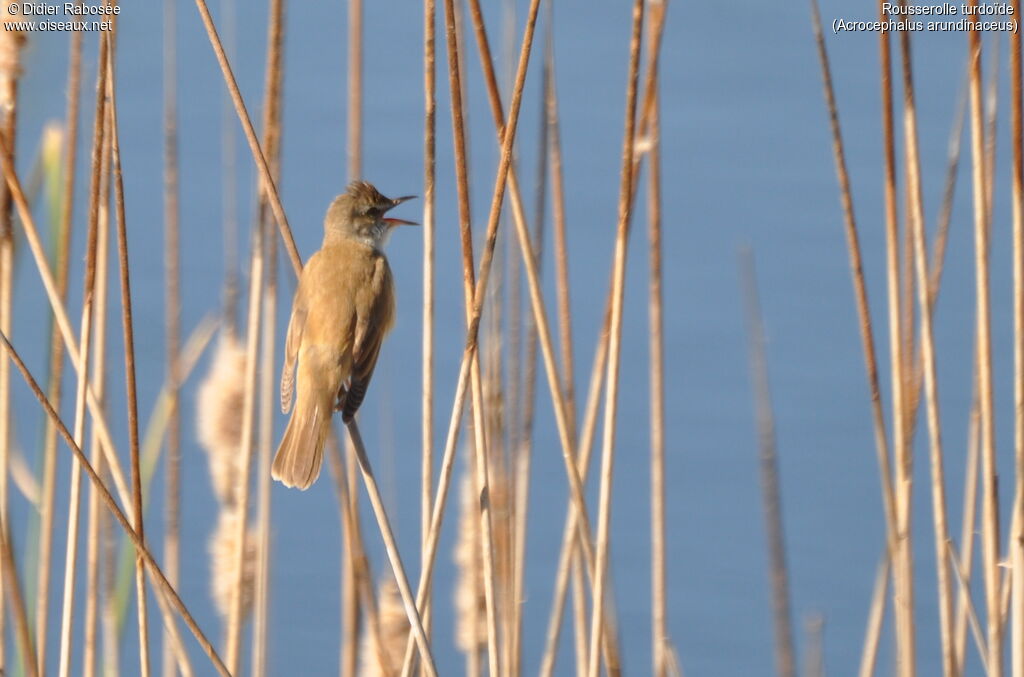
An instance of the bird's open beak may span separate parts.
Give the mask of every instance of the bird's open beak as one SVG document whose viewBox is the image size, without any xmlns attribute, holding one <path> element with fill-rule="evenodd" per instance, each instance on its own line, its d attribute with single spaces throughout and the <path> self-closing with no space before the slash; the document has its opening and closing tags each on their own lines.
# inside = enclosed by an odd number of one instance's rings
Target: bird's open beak
<svg viewBox="0 0 1024 677">
<path fill-rule="evenodd" d="M 411 226 L 420 225 L 419 223 L 412 221 L 396 218 L 386 217 L 381 219 L 390 226 L 392 227 L 400 225 L 409 225 Z M 411 195 L 395 198 L 391 200 L 392 204 L 388 209 L 389 210 L 402 203 L 418 197 Z"/>
</svg>

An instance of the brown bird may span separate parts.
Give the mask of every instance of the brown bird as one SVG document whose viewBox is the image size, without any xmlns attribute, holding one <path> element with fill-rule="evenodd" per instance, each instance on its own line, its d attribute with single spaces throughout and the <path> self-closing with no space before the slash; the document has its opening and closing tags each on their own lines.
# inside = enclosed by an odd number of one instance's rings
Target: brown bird
<svg viewBox="0 0 1024 677">
<path fill-rule="evenodd" d="M 282 411 L 288 414 L 295 396 L 295 407 L 272 465 L 272 477 L 290 487 L 306 489 L 317 479 L 321 468 L 324 443 L 334 411 L 341 411 L 344 423 L 350 422 L 363 400 L 384 339 L 394 322 L 395 296 L 392 275 L 383 248 L 393 227 L 417 223 L 384 216 L 387 211 L 413 197 L 387 198 L 368 182 L 354 181 L 332 202 L 325 216 L 323 245 L 309 260 L 301 274 L 294 299 L 287 335 L 280 393 Z"/>
</svg>

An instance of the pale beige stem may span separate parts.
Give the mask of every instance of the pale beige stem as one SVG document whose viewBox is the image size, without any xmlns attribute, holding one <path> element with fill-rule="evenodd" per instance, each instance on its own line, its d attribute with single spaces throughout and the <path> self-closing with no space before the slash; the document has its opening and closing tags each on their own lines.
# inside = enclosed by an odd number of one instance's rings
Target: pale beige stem
<svg viewBox="0 0 1024 677">
<path fill-rule="evenodd" d="M 181 303 L 180 292 L 180 249 L 179 240 L 177 108 L 176 26 L 177 0 L 167 0 L 164 4 L 163 41 L 164 193 L 165 328 L 167 381 L 170 387 L 166 445 L 166 467 L 164 537 L 164 562 L 169 581 L 177 587 L 180 579 L 180 532 L 181 436 L 179 402 L 180 380 L 179 368 Z M 176 664 L 172 624 L 165 633 L 162 656 L 162 674 L 166 677 L 174 677 Z"/>
<path fill-rule="evenodd" d="M 7 336 L 0 331 L 0 342 L 47 415 L 48 419 L 54 423 L 72 454 L 89 477 L 92 484 L 97 488 L 104 503 L 131 541 L 138 555 L 148 567 L 154 580 L 167 596 L 171 604 L 182 618 L 220 674 L 229 677 L 228 672 L 213 646 L 202 631 L 174 588 L 170 585 L 155 559 L 146 547 L 142 539 L 129 522 L 129 518 L 121 509 L 78 445 L 74 441 L 73 437 L 31 374 L 18 353 L 11 344 Z"/>
<path fill-rule="evenodd" d="M 872 677 L 875 672 L 879 642 L 885 611 L 889 573 L 891 565 L 891 554 L 886 550 L 879 565 L 876 577 L 861 656 L 861 660 L 858 673 L 859 677 Z"/>
<path fill-rule="evenodd" d="M 109 236 L 110 116 L 106 115 L 106 129 L 100 176 L 101 180 L 96 254 L 95 315 L 98 320 L 95 329 L 95 342 L 91 372 L 92 386 L 101 401 L 105 393 L 108 269 Z M 95 673 L 97 649 L 99 592 L 100 588 L 99 571 L 99 532 L 101 513 L 98 493 L 91 488 L 88 503 L 86 598 L 84 629 L 83 666 L 82 671 L 83 677 L 92 677 Z M 94 425 L 90 437 L 91 460 L 98 472 L 102 474 L 104 470 L 103 457 L 98 434 Z"/>
<path fill-rule="evenodd" d="M 235 507 L 239 516 L 235 538 L 236 543 L 245 544 L 247 537 L 250 485 L 250 471 L 252 463 L 256 409 L 257 366 L 259 359 L 260 316 L 262 308 L 263 276 L 264 261 L 262 239 L 257 224 L 253 240 L 246 331 L 246 356 L 245 363 L 239 473 L 237 481 L 237 502 Z M 235 579 L 231 589 L 231 603 L 227 627 L 225 655 L 227 667 L 234 674 L 238 674 L 240 669 L 244 598 L 244 585 L 246 548 L 242 545 L 236 549 L 234 569 Z"/>
<path fill-rule="evenodd" d="M 78 385 L 76 392 L 74 426 L 74 438 L 77 445 L 84 446 L 85 419 L 86 411 L 85 396 L 88 385 L 88 364 L 91 347 L 97 239 L 102 161 L 105 134 L 107 81 L 110 42 L 107 36 L 102 36 L 100 42 L 92 156 L 92 166 L 83 299 L 79 338 Z M 59 675 L 66 677 L 70 670 L 77 562 L 80 506 L 81 474 L 77 465 L 72 463 L 69 497 L 60 642 Z M 38 660 L 41 672 L 45 673 L 45 630 L 38 635 L 40 653 Z"/>
<path fill-rule="evenodd" d="M 597 524 L 592 597 L 593 605 L 588 662 L 589 677 L 599 677 L 600 671 L 599 653 L 604 627 L 606 587 L 606 572 L 609 556 L 611 493 L 616 428 L 626 262 L 633 181 L 632 163 L 634 154 L 639 67 L 644 11 L 644 0 L 635 0 L 633 12 L 625 112 L 625 126 L 617 227 L 612 283 L 613 288 L 609 332 L 609 354 L 606 378 L 598 518 Z"/>
<path fill-rule="evenodd" d="M 984 122 L 982 109 L 981 50 L 980 32 L 973 30 L 968 32 L 971 63 L 970 82 L 972 177 L 974 200 L 975 286 L 977 304 L 977 325 L 979 392 L 981 435 L 982 483 L 982 524 L 983 580 L 986 596 L 988 668 L 990 677 L 1001 677 L 1003 658 L 999 586 L 1000 574 L 998 563 L 1000 551 L 997 476 L 994 435 L 989 276 L 989 243 Z M 969 7 L 977 7 L 977 0 L 970 0 Z"/>
<path fill-rule="evenodd" d="M 1022 91 L 1021 38 L 1018 30 L 1010 37 L 1011 135 L 1013 147 L 1012 170 L 1014 318 L 1014 429 L 1016 496 L 1013 520 L 1017 526 L 1010 538 L 1010 558 L 1013 575 L 1011 650 L 1013 677 L 1024 677 L 1024 150 L 1022 144 L 1024 121 L 1022 114 Z M 1021 8 L 1021 0 L 1014 0 L 1013 6 L 1019 22 Z"/>
</svg>

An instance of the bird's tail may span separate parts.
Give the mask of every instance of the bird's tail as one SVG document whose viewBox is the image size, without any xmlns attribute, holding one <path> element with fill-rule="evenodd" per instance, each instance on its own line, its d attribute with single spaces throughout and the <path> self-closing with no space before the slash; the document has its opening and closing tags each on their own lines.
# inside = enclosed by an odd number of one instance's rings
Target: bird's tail
<svg viewBox="0 0 1024 677">
<path fill-rule="evenodd" d="M 318 397 L 299 397 L 272 464 L 272 477 L 287 486 L 305 490 L 318 478 L 321 469 L 325 439 L 329 431 L 331 418 L 333 412 L 329 402 L 325 404 Z"/>
</svg>

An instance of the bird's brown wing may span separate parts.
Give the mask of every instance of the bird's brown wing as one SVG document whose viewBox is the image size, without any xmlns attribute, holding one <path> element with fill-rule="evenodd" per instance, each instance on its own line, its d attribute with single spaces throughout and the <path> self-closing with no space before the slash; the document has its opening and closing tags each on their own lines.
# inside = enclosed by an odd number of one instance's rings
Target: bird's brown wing
<svg viewBox="0 0 1024 677">
<path fill-rule="evenodd" d="M 295 296 L 292 312 L 289 323 L 285 347 L 285 354 L 280 386 L 280 396 L 282 412 L 287 414 L 290 410 L 293 401 L 295 382 L 295 367 L 301 341 L 306 322 L 307 312 L 301 285 Z"/>
<path fill-rule="evenodd" d="M 381 256 L 377 261 L 371 286 L 366 292 L 369 297 L 362 299 L 363 303 L 357 303 L 357 308 L 365 308 L 371 311 L 364 314 L 360 313 L 356 320 L 351 377 L 342 412 L 343 421 L 347 423 L 351 421 L 362 402 L 377 362 L 382 344 L 393 323 L 395 305 L 392 279 L 389 267 Z"/>
</svg>

